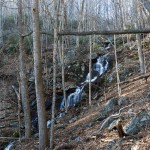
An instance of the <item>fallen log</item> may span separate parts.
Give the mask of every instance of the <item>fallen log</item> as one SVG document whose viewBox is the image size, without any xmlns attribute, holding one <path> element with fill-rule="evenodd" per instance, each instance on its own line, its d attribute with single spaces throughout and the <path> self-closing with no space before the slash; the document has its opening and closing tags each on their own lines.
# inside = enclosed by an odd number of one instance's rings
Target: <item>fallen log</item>
<svg viewBox="0 0 150 150">
<path fill-rule="evenodd" d="M 150 73 L 145 73 L 147 74 L 144 74 L 140 76 L 130 79 L 129 80 L 120 82 L 119 84 L 123 84 L 136 81 L 144 78 L 146 81 L 147 83 L 147 80 L 150 75 Z M 117 82 L 117 84 L 118 84 L 118 83 Z"/>
<path fill-rule="evenodd" d="M 139 29 L 126 30 L 118 31 L 120 30 L 105 31 L 84 31 L 80 32 L 66 31 L 62 31 L 58 33 L 58 36 L 71 35 L 78 36 L 93 35 L 112 35 L 116 34 L 114 35 L 123 34 L 131 34 L 146 33 L 150 33 L 150 28 L 144 28 L 146 29 L 137 30 Z"/>
</svg>

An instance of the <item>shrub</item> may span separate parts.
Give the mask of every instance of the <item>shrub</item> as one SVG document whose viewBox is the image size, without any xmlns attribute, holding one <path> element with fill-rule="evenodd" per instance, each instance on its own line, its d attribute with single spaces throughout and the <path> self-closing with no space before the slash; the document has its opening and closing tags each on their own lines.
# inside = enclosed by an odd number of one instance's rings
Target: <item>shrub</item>
<svg viewBox="0 0 150 150">
<path fill-rule="evenodd" d="M 16 52 L 18 48 L 18 35 L 17 34 L 13 34 L 13 36 L 12 34 L 10 38 L 9 36 L 9 44 L 5 50 L 4 49 L 4 53 L 8 54 L 12 54 Z"/>
<path fill-rule="evenodd" d="M 14 16 L 10 15 L 12 16 L 7 16 L 5 17 L 3 22 L 4 22 L 3 26 L 3 30 L 6 31 L 7 30 L 11 30 L 15 28 L 16 28 L 15 19 L 14 21 Z"/>
</svg>

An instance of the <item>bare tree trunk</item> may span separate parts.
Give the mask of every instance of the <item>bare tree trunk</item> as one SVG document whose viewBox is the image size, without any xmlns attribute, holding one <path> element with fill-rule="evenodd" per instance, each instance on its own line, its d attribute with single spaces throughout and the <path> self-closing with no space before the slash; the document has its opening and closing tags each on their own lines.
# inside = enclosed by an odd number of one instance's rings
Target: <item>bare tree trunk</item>
<svg viewBox="0 0 150 150">
<path fill-rule="evenodd" d="M 1 0 L 0 5 L 0 44 L 3 44 L 3 35 L 2 22 L 2 11 L 3 1 Z"/>
<path fill-rule="evenodd" d="M 123 34 L 132 34 L 145 33 L 149 33 L 150 32 L 150 28 L 146 28 L 148 29 L 139 29 L 125 30 L 121 31 L 117 30 L 107 31 L 89 31 L 85 32 L 87 31 L 80 32 L 76 32 L 72 31 L 73 32 L 67 31 L 63 31 L 58 33 L 59 36 L 62 35 L 60 36 L 65 35 L 70 35 L 79 36 L 92 35 L 96 34 L 97 35 L 112 35 L 116 34 L 114 35 Z"/>
<path fill-rule="evenodd" d="M 64 69 L 65 71 L 64 62 L 64 37 L 62 37 L 62 58 L 61 56 L 62 60 L 62 80 L 63 94 L 65 106 L 65 110 L 67 114 L 67 102 L 66 97 L 65 84 L 65 73 Z"/>
<path fill-rule="evenodd" d="M 79 19 L 78 28 L 78 32 L 82 31 L 81 30 L 81 24 L 83 17 L 84 4 L 85 0 L 82 0 L 82 5 L 80 10 L 79 11 Z M 79 36 L 77 36 L 76 39 L 76 44 L 78 50 L 79 47 Z"/>
<path fill-rule="evenodd" d="M 65 83 L 65 73 L 64 68 L 65 70 L 64 61 L 64 48 L 65 38 L 66 37 L 62 36 L 62 51 L 61 56 L 62 70 L 62 80 L 63 94 L 65 106 L 65 110 L 67 114 L 67 102 L 66 98 Z M 63 0 L 62 7 L 63 7 L 62 10 L 63 8 L 62 15 L 62 30 L 66 29 L 64 28 L 65 22 L 65 9 L 66 11 L 64 2 Z"/>
<path fill-rule="evenodd" d="M 55 17 L 54 24 L 54 42 L 53 57 L 53 94 L 52 109 L 52 114 L 51 125 L 50 140 L 50 149 L 53 149 L 53 144 L 54 136 L 53 138 L 54 134 L 54 121 L 55 109 L 56 93 L 56 59 L 57 47 L 58 35 L 57 37 L 58 28 L 57 19 L 58 21 L 57 16 L 58 16 L 57 13 L 58 8 L 57 7 L 57 1 L 54 1 L 54 19 Z"/>
<path fill-rule="evenodd" d="M 31 123 L 30 108 L 29 101 L 28 88 L 26 74 L 25 56 L 26 54 L 25 55 L 24 42 L 24 38 L 22 36 L 24 29 L 23 15 L 22 10 L 22 2 L 24 1 L 20 0 L 18 2 L 18 12 L 19 16 L 18 16 L 19 32 L 19 49 L 20 57 L 19 55 L 20 71 L 20 78 L 21 94 L 21 98 L 23 106 L 24 114 L 25 131 L 25 138 L 29 138 L 31 135 Z"/>
<path fill-rule="evenodd" d="M 89 106 L 91 106 L 91 66 L 92 68 L 91 60 L 92 46 L 92 41 L 91 36 L 90 34 L 89 39 L 90 51 L 89 64 Z"/>
<path fill-rule="evenodd" d="M 140 68 L 141 73 L 145 73 L 145 69 L 144 58 L 142 48 L 141 39 L 140 34 L 136 34 L 137 45 L 138 49 L 138 54 L 139 58 Z M 140 19 L 138 14 L 139 12 L 138 0 L 135 0 L 135 14 L 138 16 L 135 16 L 136 20 L 135 23 L 136 21 L 135 26 L 137 30 L 139 27 L 139 19 Z"/>
<path fill-rule="evenodd" d="M 44 89 L 42 76 L 42 72 L 41 55 L 41 46 L 40 39 L 39 22 L 39 13 L 38 8 L 39 2 L 38 0 L 34 0 L 33 3 L 33 47 L 34 63 L 35 81 L 36 94 L 37 104 L 38 116 L 39 134 L 39 148 L 40 150 L 44 150 L 46 147 L 48 143 L 47 134 L 48 136 L 47 132 L 46 119 L 45 102 L 44 93 L 43 89 Z"/>
<path fill-rule="evenodd" d="M 118 95 L 121 96 L 121 90 L 120 85 L 120 81 L 118 69 L 118 63 L 117 58 L 116 45 L 116 35 L 114 35 L 114 46 L 115 54 L 116 68 L 117 79 L 118 89 Z"/>
<path fill-rule="evenodd" d="M 140 65 L 140 69 L 141 73 L 145 73 L 145 69 L 144 58 L 143 54 L 141 41 L 140 36 L 140 34 L 136 34 L 137 44 L 138 49 L 138 53 Z"/>
</svg>

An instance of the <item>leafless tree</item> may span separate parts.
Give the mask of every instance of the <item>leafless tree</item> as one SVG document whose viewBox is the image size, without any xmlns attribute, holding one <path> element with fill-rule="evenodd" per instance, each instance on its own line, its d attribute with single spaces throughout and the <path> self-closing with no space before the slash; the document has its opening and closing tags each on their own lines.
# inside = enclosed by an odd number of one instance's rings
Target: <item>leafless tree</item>
<svg viewBox="0 0 150 150">
<path fill-rule="evenodd" d="M 23 106 L 24 114 L 25 131 L 25 137 L 28 138 L 31 136 L 31 123 L 30 108 L 29 101 L 28 88 L 26 74 L 26 65 L 25 60 L 26 56 L 24 46 L 24 37 L 22 36 L 23 34 L 24 28 L 23 13 L 22 9 L 23 10 L 22 6 L 23 2 L 24 1 L 20 0 L 18 2 L 18 16 L 19 32 L 19 51 L 20 55 L 19 58 L 20 74 L 20 79 L 21 93 L 21 97 Z"/>
<path fill-rule="evenodd" d="M 52 109 L 52 113 L 51 126 L 50 141 L 50 148 L 53 149 L 53 145 L 54 131 L 54 121 L 55 109 L 56 93 L 56 55 L 57 51 L 58 35 L 57 36 L 58 28 L 58 18 L 57 20 L 58 14 L 57 16 L 58 12 L 58 1 L 54 1 L 54 19 L 55 17 L 54 22 L 54 41 L 53 56 L 53 94 Z"/>
<path fill-rule="evenodd" d="M 39 21 L 39 2 L 38 0 L 34 0 L 33 3 L 33 46 L 34 64 L 35 80 L 36 96 L 37 104 L 38 116 L 39 134 L 39 148 L 40 150 L 44 150 L 46 147 L 48 143 L 48 136 L 46 122 L 46 116 L 45 103 L 43 83 L 42 74 L 41 54 L 41 45 L 40 38 Z"/>
</svg>

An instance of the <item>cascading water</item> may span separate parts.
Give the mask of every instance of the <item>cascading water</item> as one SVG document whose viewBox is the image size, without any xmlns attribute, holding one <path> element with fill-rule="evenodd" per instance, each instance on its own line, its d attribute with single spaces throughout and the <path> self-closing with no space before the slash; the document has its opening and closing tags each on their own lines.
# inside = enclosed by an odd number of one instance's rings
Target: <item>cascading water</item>
<svg viewBox="0 0 150 150">
<path fill-rule="evenodd" d="M 8 145 L 7 146 L 4 150 L 11 150 L 13 146 L 16 142 L 14 142 L 16 141 L 12 142 Z"/>
<path fill-rule="evenodd" d="M 95 82 L 100 75 L 101 75 L 108 69 L 109 65 L 109 58 L 107 54 L 102 56 L 97 57 L 97 60 L 95 64 L 93 64 L 92 69 L 91 76 L 92 74 L 91 81 L 91 82 Z M 81 85 L 76 87 L 74 91 L 75 92 L 73 92 L 67 96 L 66 100 L 67 104 L 67 108 L 71 107 L 75 107 L 82 99 L 82 95 L 84 87 L 89 83 L 89 72 L 86 77 L 86 80 L 82 83 L 81 84 Z M 59 115 L 57 115 L 57 117 L 55 118 L 57 118 L 61 117 L 65 115 L 64 113 L 61 113 L 61 111 L 65 109 L 65 103 L 63 98 L 62 101 L 60 105 L 60 111 Z M 51 120 L 47 121 L 47 127 L 50 128 L 51 124 Z"/>
<path fill-rule="evenodd" d="M 108 69 L 109 65 L 109 58 L 107 54 L 103 56 L 99 56 L 97 59 L 97 61 L 94 65 L 93 63 L 92 69 L 91 76 L 92 74 L 91 78 L 91 82 L 95 82 L 99 76 L 100 76 Z M 82 95 L 84 87 L 89 83 L 89 73 L 88 73 L 85 80 L 81 85 L 76 87 L 74 91 L 75 92 L 73 92 L 67 96 L 67 107 L 73 107 L 77 105 L 82 99 Z M 6 150 L 10 150 L 13 146 L 15 142 L 13 142 L 9 144 L 5 149 Z M 64 99 L 63 99 L 60 106 L 60 111 L 65 108 L 65 106 Z M 50 128 L 51 124 L 51 120 L 48 120 L 47 123 L 47 128 Z M 64 113 L 60 113 L 59 116 L 55 117 L 57 118 L 61 117 L 65 115 Z"/>
<path fill-rule="evenodd" d="M 91 81 L 91 82 L 95 82 L 97 80 L 98 76 L 102 75 L 108 68 L 109 64 L 108 60 L 108 56 L 106 55 L 102 56 L 100 56 L 97 58 L 97 62 L 92 66 L 92 71 L 91 76 L 92 74 Z M 76 87 L 75 92 L 71 93 L 67 98 L 67 107 L 69 107 L 76 106 L 79 101 L 82 100 L 82 92 L 86 84 L 89 83 L 89 74 L 88 72 L 86 79 L 81 85 Z M 65 104 L 63 99 L 61 105 L 60 110 L 61 110 L 65 108 Z"/>
<path fill-rule="evenodd" d="M 82 86 L 77 86 L 75 90 L 75 92 L 71 93 L 67 98 L 67 107 L 77 106 L 75 105 L 80 101 L 82 94 L 83 89 L 85 85 L 85 84 L 80 85 Z M 65 104 L 63 99 L 61 105 L 60 110 L 64 108 Z"/>
</svg>

